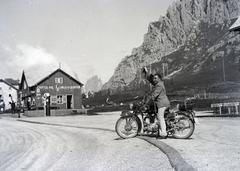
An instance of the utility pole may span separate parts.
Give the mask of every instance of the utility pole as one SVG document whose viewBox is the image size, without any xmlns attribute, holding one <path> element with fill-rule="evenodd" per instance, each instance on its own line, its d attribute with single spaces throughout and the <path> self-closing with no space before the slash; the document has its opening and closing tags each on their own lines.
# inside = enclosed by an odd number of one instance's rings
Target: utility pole
<svg viewBox="0 0 240 171">
<path fill-rule="evenodd" d="M 163 76 L 163 78 L 168 75 L 168 63 L 162 63 L 162 68 L 163 72 L 162 70 Z"/>
<path fill-rule="evenodd" d="M 222 58 L 222 62 L 223 76 L 223 81 L 225 82 L 226 81 L 225 76 L 225 65 L 224 54 Z"/>
<path fill-rule="evenodd" d="M 150 65 L 150 74 L 152 74 L 152 62 Z M 150 83 L 150 91 L 152 91 L 152 85 Z"/>
</svg>

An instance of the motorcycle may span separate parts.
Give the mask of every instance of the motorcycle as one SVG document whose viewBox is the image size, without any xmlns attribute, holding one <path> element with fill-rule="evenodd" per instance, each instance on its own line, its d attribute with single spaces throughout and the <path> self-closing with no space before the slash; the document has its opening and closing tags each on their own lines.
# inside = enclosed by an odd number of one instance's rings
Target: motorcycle
<svg viewBox="0 0 240 171">
<path fill-rule="evenodd" d="M 140 134 L 143 135 L 150 135 L 159 136 L 159 130 L 160 126 L 157 117 L 157 110 L 155 105 L 144 105 L 143 100 L 138 102 L 130 105 L 130 110 L 122 111 L 120 117 L 117 121 L 115 126 L 115 130 L 118 135 L 122 138 L 126 139 L 127 138 L 131 138 L 135 137 Z M 171 136 L 177 139 L 186 139 L 191 137 L 194 131 L 195 127 L 195 122 L 194 118 L 195 114 L 193 110 L 192 111 L 192 106 L 188 107 L 185 102 L 184 104 L 178 104 L 177 110 L 170 110 L 169 108 L 165 110 L 164 116 L 166 125 L 167 136 Z"/>
</svg>

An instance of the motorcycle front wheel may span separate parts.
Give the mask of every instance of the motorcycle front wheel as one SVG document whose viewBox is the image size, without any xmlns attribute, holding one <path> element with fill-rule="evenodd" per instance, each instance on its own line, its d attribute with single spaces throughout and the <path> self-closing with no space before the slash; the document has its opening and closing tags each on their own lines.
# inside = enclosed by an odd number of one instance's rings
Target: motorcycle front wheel
<svg viewBox="0 0 240 171">
<path fill-rule="evenodd" d="M 193 134 L 195 127 L 195 126 L 192 120 L 189 118 L 185 116 L 180 116 L 180 118 L 178 118 L 176 124 L 175 122 L 175 126 L 173 136 L 174 137 L 178 139 L 185 139 L 189 138 Z"/>
<path fill-rule="evenodd" d="M 127 138 L 131 138 L 136 137 L 138 133 L 139 127 L 137 120 L 133 117 L 122 117 L 118 119 L 115 126 L 115 130 L 118 135 L 122 138 L 126 139 Z"/>
</svg>

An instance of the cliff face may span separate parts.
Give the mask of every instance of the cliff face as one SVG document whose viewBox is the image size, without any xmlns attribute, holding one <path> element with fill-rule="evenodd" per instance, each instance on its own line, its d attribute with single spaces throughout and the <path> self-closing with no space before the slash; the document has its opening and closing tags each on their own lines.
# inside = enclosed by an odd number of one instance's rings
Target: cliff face
<svg viewBox="0 0 240 171">
<path fill-rule="evenodd" d="M 142 67 L 152 64 L 155 66 L 155 70 L 160 70 L 165 77 L 174 78 L 178 74 L 194 73 L 196 75 L 203 72 L 210 72 L 209 67 L 217 72 L 221 65 L 218 59 L 224 56 L 225 60 L 229 60 L 232 65 L 238 64 L 239 44 L 240 40 L 238 35 L 228 32 L 228 29 L 232 23 L 231 19 L 236 18 L 240 13 L 240 0 L 180 0 L 175 2 L 169 7 L 165 16 L 161 17 L 158 21 L 150 23 L 148 27 L 148 31 L 144 36 L 144 40 L 141 46 L 132 50 L 132 54 L 124 58 L 119 64 L 110 80 L 105 84 L 102 89 L 116 89 L 117 87 L 128 86 L 133 86 L 136 81 L 140 79 L 139 72 Z M 208 66 L 207 70 L 205 66 Z"/>
</svg>

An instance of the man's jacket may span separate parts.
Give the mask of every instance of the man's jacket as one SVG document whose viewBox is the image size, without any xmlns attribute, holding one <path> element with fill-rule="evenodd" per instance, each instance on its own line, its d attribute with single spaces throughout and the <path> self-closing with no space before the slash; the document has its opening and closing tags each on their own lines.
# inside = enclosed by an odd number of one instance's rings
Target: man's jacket
<svg viewBox="0 0 240 171">
<path fill-rule="evenodd" d="M 147 80 L 151 83 L 153 84 L 152 90 L 150 94 L 150 98 L 155 102 L 158 108 L 165 107 L 169 107 L 170 105 L 170 103 L 167 96 L 166 97 L 166 92 L 165 87 L 163 81 L 160 81 L 159 83 L 155 85 L 153 83 L 153 79 L 152 81 L 153 76 L 151 73 L 148 77 L 147 75 Z"/>
</svg>

